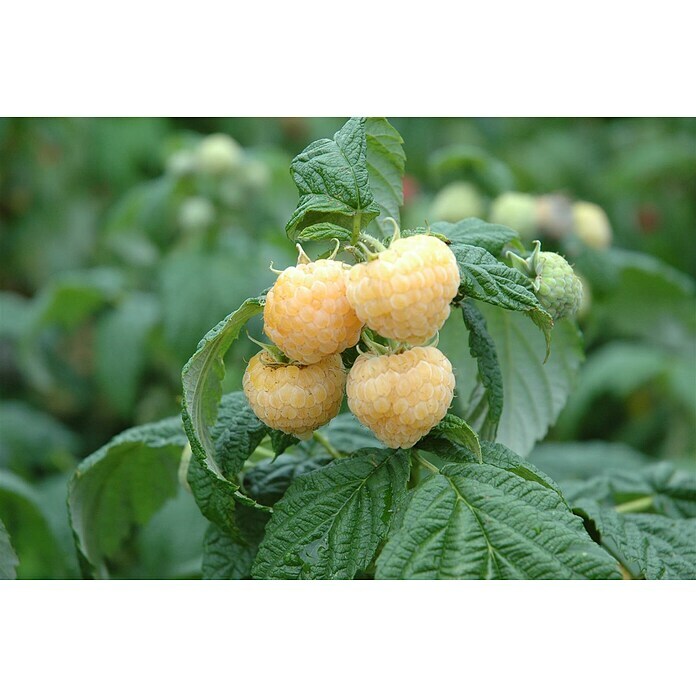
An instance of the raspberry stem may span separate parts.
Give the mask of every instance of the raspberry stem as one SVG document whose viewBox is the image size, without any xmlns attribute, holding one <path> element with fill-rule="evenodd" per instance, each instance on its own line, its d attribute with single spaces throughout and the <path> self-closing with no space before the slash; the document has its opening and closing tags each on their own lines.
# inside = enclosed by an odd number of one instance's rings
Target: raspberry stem
<svg viewBox="0 0 696 696">
<path fill-rule="evenodd" d="M 357 243 L 359 238 L 361 226 L 361 213 L 356 213 L 353 219 L 353 227 L 351 239 L 351 242 L 354 247 Z"/>
<path fill-rule="evenodd" d="M 333 459 L 340 459 L 341 455 L 331 444 L 329 440 L 322 434 L 317 431 L 315 431 L 312 436 L 315 441 L 324 447 Z"/>
<path fill-rule="evenodd" d="M 385 251 L 386 247 L 377 239 L 371 235 L 364 232 L 360 234 L 360 240 L 367 245 L 370 245 L 375 251 L 380 252 Z"/>
<path fill-rule="evenodd" d="M 411 458 L 413 463 L 419 464 L 433 473 L 440 474 L 439 469 L 433 464 L 426 459 L 416 450 L 412 449 L 410 453 Z"/>
</svg>

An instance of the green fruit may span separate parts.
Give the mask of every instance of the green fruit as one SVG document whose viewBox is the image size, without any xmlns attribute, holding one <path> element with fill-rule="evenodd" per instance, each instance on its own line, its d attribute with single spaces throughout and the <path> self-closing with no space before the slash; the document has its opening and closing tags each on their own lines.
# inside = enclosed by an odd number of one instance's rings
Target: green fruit
<svg viewBox="0 0 696 696">
<path fill-rule="evenodd" d="M 436 195 L 431 207 L 431 216 L 434 221 L 456 222 L 469 217 L 482 217 L 484 210 L 484 202 L 478 190 L 471 184 L 461 181 L 456 181 L 446 186 Z"/>
<path fill-rule="evenodd" d="M 506 192 L 494 200 L 491 206 L 489 222 L 507 226 L 519 233 L 522 238 L 530 239 L 535 236 L 537 224 L 537 207 L 536 198 L 529 194 L 514 192 Z"/>
<path fill-rule="evenodd" d="M 583 296 L 583 287 L 581 281 L 565 258 L 553 252 L 541 252 L 540 242 L 536 241 L 534 250 L 527 259 L 523 259 L 512 252 L 508 252 L 508 256 L 514 267 L 527 275 L 532 279 L 532 285 L 541 305 L 551 316 L 555 321 L 568 316 L 572 316 L 579 310 Z"/>
<path fill-rule="evenodd" d="M 199 144 L 195 154 L 197 166 L 200 172 L 215 176 L 225 175 L 238 170 L 242 165 L 244 158 L 244 153 L 240 145 L 231 137 L 223 133 L 217 133 L 205 137 Z"/>
<path fill-rule="evenodd" d="M 574 315 L 578 310 L 582 301 L 583 291 L 582 284 L 570 265 L 562 256 L 552 252 L 540 252 L 538 255 L 537 296 L 541 304 L 555 320 Z"/>
<path fill-rule="evenodd" d="M 199 196 L 194 196 L 186 199 L 182 202 L 179 212 L 179 223 L 184 230 L 191 231 L 206 229 L 215 220 L 215 209 L 212 203 L 206 198 Z"/>
</svg>

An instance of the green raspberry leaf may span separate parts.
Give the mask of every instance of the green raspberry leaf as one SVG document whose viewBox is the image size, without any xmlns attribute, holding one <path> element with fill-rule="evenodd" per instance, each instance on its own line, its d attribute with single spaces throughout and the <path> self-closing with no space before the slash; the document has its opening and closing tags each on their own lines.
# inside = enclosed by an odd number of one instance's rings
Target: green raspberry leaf
<svg viewBox="0 0 696 696">
<path fill-rule="evenodd" d="M 235 506 L 235 499 L 247 506 L 266 507 L 256 502 L 257 498 L 250 498 L 240 491 L 239 472 L 264 438 L 269 435 L 276 455 L 297 442 L 295 438 L 271 429 L 258 419 L 251 409 L 243 392 L 233 392 L 223 396 L 219 406 L 216 423 L 209 431 L 214 450 L 214 460 L 222 475 L 217 475 L 213 469 L 201 461 L 200 457 L 193 456 L 189 466 L 187 479 L 195 499 L 204 516 L 216 525 L 225 534 L 241 543 L 240 531 L 238 527 L 238 516 L 243 511 Z"/>
<path fill-rule="evenodd" d="M 233 392 L 223 396 L 220 405 L 216 423 L 211 432 L 215 447 L 215 456 L 225 478 L 229 480 L 233 479 L 270 430 L 253 412 L 243 392 Z"/>
<path fill-rule="evenodd" d="M 403 140 L 397 130 L 384 118 L 368 118 L 366 122 L 367 160 L 370 187 L 381 214 L 370 226 L 376 226 L 382 235 L 393 231 L 393 226 L 385 220 L 388 216 L 400 222 L 400 208 L 403 204 L 403 180 L 406 157 L 403 147 Z"/>
<path fill-rule="evenodd" d="M 11 544 L 9 534 L 0 518 L 0 580 L 16 579 L 16 567 L 19 561 Z"/>
<path fill-rule="evenodd" d="M 240 506 L 237 512 L 237 523 L 239 530 L 239 536 L 235 538 L 229 536 L 223 531 L 213 524 L 209 526 L 204 539 L 202 566 L 203 579 L 250 579 L 252 565 L 266 525 L 270 517 L 270 513 L 250 507 Z"/>
<path fill-rule="evenodd" d="M 585 481 L 564 481 L 562 487 L 568 501 L 575 502 L 585 499 L 590 499 L 607 506 L 624 506 L 629 510 L 638 505 L 641 511 L 655 513 L 677 519 L 685 519 L 696 518 L 696 474 L 690 471 L 680 470 L 667 461 L 632 469 L 609 468 L 604 472 Z"/>
<path fill-rule="evenodd" d="M 309 454 L 303 450 L 290 453 L 286 453 L 272 459 L 263 460 L 254 465 L 244 476 L 244 486 L 250 496 L 262 503 L 271 506 L 280 500 L 294 480 L 298 477 L 321 468 L 334 461 L 327 453 Z"/>
<path fill-rule="evenodd" d="M 230 522 L 230 511 L 220 510 L 217 505 L 232 506 L 232 496 L 249 505 L 256 505 L 253 501 L 239 491 L 238 483 L 225 478 L 222 464 L 218 460 L 212 429 L 217 421 L 218 409 L 222 396 L 222 382 L 225 371 L 223 357 L 248 320 L 263 311 L 264 302 L 263 298 L 253 298 L 245 301 L 240 308 L 224 319 L 206 335 L 182 371 L 183 394 L 182 399 L 182 417 L 193 454 L 189 471 L 189 481 L 199 504 L 207 517 L 220 526 Z M 194 485 L 200 487 L 197 495 Z"/>
<path fill-rule="evenodd" d="M 287 236 L 295 242 L 303 229 L 321 223 L 330 223 L 350 231 L 364 229 L 370 221 L 381 212 L 371 192 L 367 162 L 366 118 L 352 118 L 330 139 L 321 139 L 312 143 L 291 162 L 291 173 L 300 194 L 299 203 L 286 227 Z"/>
<path fill-rule="evenodd" d="M 632 578 L 653 580 L 658 579 L 696 579 L 696 519 L 684 520 L 675 520 L 652 514 L 621 514 L 610 508 L 606 508 L 591 500 L 579 500 L 574 510 L 587 520 L 586 526 L 597 535 L 598 541 L 626 570 Z"/>
<path fill-rule="evenodd" d="M 98 576 L 106 576 L 105 560 L 115 555 L 121 548 L 135 526 L 143 525 L 171 498 L 176 495 L 178 488 L 177 473 L 186 439 L 179 418 L 171 418 L 159 422 L 131 428 L 118 435 L 83 461 L 74 472 L 68 487 L 68 501 L 71 523 L 79 552 L 96 569 Z"/>
<path fill-rule="evenodd" d="M 523 246 L 520 241 L 518 233 L 507 227 L 502 225 L 485 222 L 477 218 L 467 218 L 456 223 L 442 222 L 436 222 L 431 225 L 431 231 L 444 237 L 453 243 L 469 245 L 483 248 L 495 257 L 500 257 L 506 246 L 511 246 L 523 251 Z"/>
<path fill-rule="evenodd" d="M 543 332 L 546 343 L 546 357 L 548 358 L 550 347 L 550 336 L 553 322 L 550 316 L 541 306 L 533 291 L 530 280 L 519 271 L 500 262 L 486 250 L 480 247 L 455 242 L 450 245 L 459 266 L 461 281 L 459 295 L 479 300 L 509 310 L 526 313 Z"/>
<path fill-rule="evenodd" d="M 298 231 L 294 238 L 297 242 L 316 241 L 329 241 L 337 238 L 340 242 L 347 243 L 351 241 L 351 232 L 343 227 L 333 223 L 327 222 L 322 222 L 310 225 Z"/>
<path fill-rule="evenodd" d="M 503 378 L 495 344 L 488 331 L 484 316 L 472 302 L 465 301 L 461 305 L 464 321 L 469 333 L 469 348 L 471 356 L 477 360 L 479 382 L 484 390 L 484 398 L 480 399 L 479 403 L 485 406 L 485 413 L 481 428 L 481 436 L 489 440 L 495 440 L 504 402 Z"/>
<path fill-rule="evenodd" d="M 377 561 L 377 579 L 620 579 L 618 564 L 588 536 L 580 519 L 573 514 L 561 496 L 523 460 L 502 446 L 483 442 L 483 463 L 479 463 L 463 448 L 458 462 L 445 464 L 440 471 L 426 478 L 415 488 L 399 528 L 392 534 Z"/>
<path fill-rule="evenodd" d="M 557 419 L 573 388 L 583 359 L 580 335 L 575 324 L 568 320 L 559 321 L 554 328 L 554 348 L 548 360 L 544 361 L 545 346 L 542 338 L 522 315 L 506 311 L 500 308 L 483 305 L 478 306 L 486 320 L 488 332 L 495 344 L 503 380 L 504 403 L 497 434 L 498 441 L 522 456 L 529 454 L 535 442 L 543 438 Z M 485 413 L 479 402 L 487 396 L 475 391 L 464 417 L 480 432 Z"/>
<path fill-rule="evenodd" d="M 253 577 L 259 579 L 350 579 L 369 566 L 388 529 L 392 513 L 405 495 L 410 466 L 408 452 L 375 448 L 360 450 L 323 468 L 295 479 L 282 499 L 275 507 L 253 567 Z"/>
<path fill-rule="evenodd" d="M 466 448 L 472 452 L 480 463 L 482 459 L 481 445 L 478 436 L 468 423 L 455 415 L 448 413 L 416 446 L 419 448 L 439 454 L 442 439 L 448 441 Z"/>
</svg>

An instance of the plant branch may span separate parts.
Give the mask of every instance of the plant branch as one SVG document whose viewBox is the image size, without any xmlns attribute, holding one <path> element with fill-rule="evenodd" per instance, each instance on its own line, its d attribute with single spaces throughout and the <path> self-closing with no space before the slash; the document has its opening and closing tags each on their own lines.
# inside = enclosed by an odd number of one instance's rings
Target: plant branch
<svg viewBox="0 0 696 696">
<path fill-rule="evenodd" d="M 329 440 L 323 435 L 316 431 L 314 431 L 312 436 L 314 440 L 323 446 L 331 456 L 335 459 L 341 459 L 341 454 L 331 444 Z"/>
<path fill-rule="evenodd" d="M 433 473 L 439 474 L 440 472 L 438 468 L 433 464 L 426 459 L 416 450 L 411 449 L 411 455 L 412 461 L 419 464 Z"/>
</svg>

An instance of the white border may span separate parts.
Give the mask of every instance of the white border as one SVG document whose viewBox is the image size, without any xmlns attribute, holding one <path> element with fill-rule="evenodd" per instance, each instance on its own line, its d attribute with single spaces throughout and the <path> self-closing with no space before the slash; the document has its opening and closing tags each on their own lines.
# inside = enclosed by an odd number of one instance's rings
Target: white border
<svg viewBox="0 0 696 696">
<path fill-rule="evenodd" d="M 239 116 L 388 114 L 404 116 L 441 115 L 572 115 L 696 115 L 696 96 L 693 87 L 693 27 L 686 3 L 669 0 L 651 6 L 593 1 L 565 4 L 547 1 L 460 4 L 438 0 L 414 5 L 360 0 L 344 3 L 307 2 L 225 3 L 200 0 L 195 3 L 129 0 L 109 4 L 70 0 L 59 3 L 27 0 L 2 7 L 0 112 L 4 115 L 234 115 Z"/>
<path fill-rule="evenodd" d="M 259 694 L 445 694 L 454 693 L 532 694 L 685 693 L 692 678 L 693 642 L 690 638 L 696 621 L 695 583 L 685 582 L 304 582 L 58 582 L 0 583 L 0 651 L 4 694 L 62 693 L 85 694 L 236 693 L 245 688 Z"/>
</svg>

